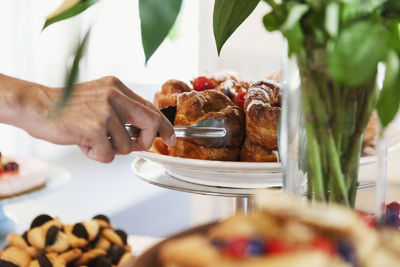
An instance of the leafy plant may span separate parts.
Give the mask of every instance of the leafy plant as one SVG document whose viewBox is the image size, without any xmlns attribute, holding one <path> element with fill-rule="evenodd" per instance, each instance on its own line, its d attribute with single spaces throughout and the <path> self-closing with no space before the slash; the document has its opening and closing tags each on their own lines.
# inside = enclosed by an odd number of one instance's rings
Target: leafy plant
<svg viewBox="0 0 400 267">
<path fill-rule="evenodd" d="M 289 50 L 288 54 L 297 60 L 302 81 L 301 94 L 307 140 L 307 151 L 309 194 L 313 191 L 317 200 L 342 202 L 348 205 L 354 205 L 357 183 L 358 164 L 360 156 L 363 135 L 372 111 L 375 107 L 383 127 L 387 126 L 394 118 L 399 108 L 400 98 L 400 34 L 399 30 L 400 14 L 400 0 L 263 0 L 271 7 L 271 11 L 263 17 L 263 24 L 268 31 L 280 31 L 287 40 Z M 173 25 L 181 7 L 181 0 L 139 0 L 143 46 L 147 62 L 163 41 Z M 215 0 L 213 17 L 215 42 L 219 54 L 228 39 L 259 4 L 260 0 Z M 45 25 L 70 17 L 81 12 L 83 6 L 87 7 L 97 1 L 70 1 L 77 3 L 68 6 L 68 12 L 61 12 Z M 379 63 L 385 63 L 386 72 L 382 90 L 377 93 L 375 83 Z"/>
</svg>

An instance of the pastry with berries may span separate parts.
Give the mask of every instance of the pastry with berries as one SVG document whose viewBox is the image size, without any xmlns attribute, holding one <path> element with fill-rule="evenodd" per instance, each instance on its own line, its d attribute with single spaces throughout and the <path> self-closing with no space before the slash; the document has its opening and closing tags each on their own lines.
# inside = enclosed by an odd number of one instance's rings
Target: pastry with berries
<svg viewBox="0 0 400 267">
<path fill-rule="evenodd" d="M 114 230 L 112 225 L 107 217 L 103 215 L 98 215 L 90 220 L 74 224 L 62 224 L 59 219 L 44 214 L 36 217 L 32 222 L 30 228 L 22 236 L 16 233 L 12 233 L 7 236 L 8 245 L 0 253 L 0 266 L 21 267 L 65 267 L 69 266 L 106 267 L 132 267 L 135 259 L 127 242 L 127 234 L 121 230 Z"/>
<path fill-rule="evenodd" d="M 211 227 L 206 234 L 194 234 L 170 240 L 163 244 L 159 253 L 159 259 L 165 267 L 173 266 L 178 267 L 259 267 L 315 266 L 322 267 L 363 267 L 400 266 L 400 232 L 395 228 L 384 226 L 369 226 L 358 213 L 341 206 L 320 204 L 314 204 L 304 205 L 300 199 L 280 193 L 267 193 L 258 196 L 257 201 L 261 207 L 259 212 L 247 215 L 235 215 Z"/>
</svg>

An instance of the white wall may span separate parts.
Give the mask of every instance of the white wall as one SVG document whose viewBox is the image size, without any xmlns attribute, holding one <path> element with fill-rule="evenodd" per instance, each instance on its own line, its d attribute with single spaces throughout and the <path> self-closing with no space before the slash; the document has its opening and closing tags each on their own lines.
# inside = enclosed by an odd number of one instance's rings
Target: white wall
<svg viewBox="0 0 400 267">
<path fill-rule="evenodd" d="M 261 79 L 266 77 L 270 73 L 280 69 L 281 51 L 281 36 L 278 32 L 271 33 L 267 32 L 263 26 L 262 21 L 263 16 L 268 12 L 269 7 L 262 1 L 250 16 L 237 30 L 226 43 L 221 52 L 221 55 L 218 59 L 213 33 L 212 20 L 214 0 L 199 0 L 200 19 L 199 30 L 200 34 L 199 55 L 199 67 L 200 73 L 205 73 L 228 69 L 236 70 L 244 79 Z"/>
</svg>

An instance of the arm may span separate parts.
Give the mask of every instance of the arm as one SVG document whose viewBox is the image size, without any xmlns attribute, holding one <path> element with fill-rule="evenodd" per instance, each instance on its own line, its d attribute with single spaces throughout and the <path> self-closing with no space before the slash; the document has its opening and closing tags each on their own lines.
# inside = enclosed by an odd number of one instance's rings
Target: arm
<svg viewBox="0 0 400 267">
<path fill-rule="evenodd" d="M 158 131 L 165 142 L 169 145 L 175 144 L 175 138 L 172 127 L 166 118 L 150 103 L 134 93 L 115 77 L 108 77 L 76 85 L 75 89 L 66 106 L 58 116 L 54 111 L 64 88 L 51 88 L 41 85 L 13 78 L 0 74 L 0 122 L 10 124 L 23 129 L 34 137 L 42 139 L 58 144 L 77 144 L 87 156 L 98 161 L 111 162 L 115 154 L 127 154 L 134 150 L 148 150 Z M 136 142 L 130 139 L 124 127 L 124 123 L 129 123 L 141 129 L 141 133 Z"/>
</svg>

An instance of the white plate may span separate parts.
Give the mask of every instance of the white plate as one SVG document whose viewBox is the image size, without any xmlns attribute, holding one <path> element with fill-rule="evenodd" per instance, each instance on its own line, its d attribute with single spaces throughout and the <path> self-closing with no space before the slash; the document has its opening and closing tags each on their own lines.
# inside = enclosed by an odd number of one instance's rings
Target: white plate
<svg viewBox="0 0 400 267">
<path fill-rule="evenodd" d="M 281 163 L 268 163 L 241 162 L 219 161 L 203 160 L 175 157 L 148 152 L 132 152 L 136 157 L 158 164 L 169 175 L 182 180 L 193 183 L 210 186 L 215 186 L 237 188 L 264 188 L 274 186 L 282 185 L 282 167 Z M 399 148 L 400 146 L 400 130 L 394 126 L 390 126 L 388 132 L 388 140 L 389 152 Z M 368 156 L 360 159 L 360 166 L 371 164 L 376 161 L 376 156 Z"/>
</svg>

